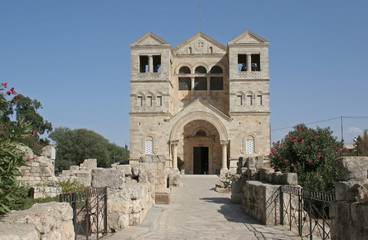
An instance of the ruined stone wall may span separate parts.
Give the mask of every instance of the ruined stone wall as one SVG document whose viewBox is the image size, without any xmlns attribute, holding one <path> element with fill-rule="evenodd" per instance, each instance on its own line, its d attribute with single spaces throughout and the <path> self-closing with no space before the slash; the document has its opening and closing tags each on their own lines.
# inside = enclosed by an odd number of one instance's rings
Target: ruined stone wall
<svg viewBox="0 0 368 240">
<path fill-rule="evenodd" d="M 34 186 L 38 184 L 45 183 L 49 183 L 53 182 L 57 180 L 54 174 L 55 152 L 55 148 L 52 146 L 47 146 L 42 149 L 42 156 L 37 156 L 33 154 L 32 150 L 27 147 L 22 147 L 22 149 L 25 153 L 24 157 L 27 161 L 27 165 L 19 168 L 22 177 L 17 178 L 22 182 L 29 185 Z"/>
<path fill-rule="evenodd" d="M 92 170 L 97 168 L 97 159 L 85 159 L 83 163 L 78 166 L 70 166 L 70 170 L 63 170 L 61 174 L 58 176 L 58 180 L 61 181 L 66 181 L 71 180 L 69 181 L 74 181 L 85 186 L 91 186 L 91 172 Z"/>
<path fill-rule="evenodd" d="M 274 172 L 274 170 L 263 166 L 263 158 L 250 158 L 246 159 L 240 158 L 238 163 L 237 174 L 233 176 L 231 191 L 232 191 L 231 198 L 232 203 L 241 203 L 242 210 L 247 214 L 253 217 L 264 224 L 271 225 L 275 225 L 280 224 L 281 216 L 280 187 L 283 185 L 291 185 L 296 186 L 298 185 L 296 173 L 288 173 Z M 293 208 L 297 209 L 297 201 L 293 199 Z M 288 202 L 287 195 L 283 201 Z"/>
<path fill-rule="evenodd" d="M 0 240 L 16 239 L 49 240 L 74 240 L 74 229 L 72 220 L 73 216 L 72 209 L 68 203 L 63 203 L 51 202 L 49 203 L 37 204 L 33 205 L 30 209 L 21 211 L 14 211 L 0 218 Z"/>
<path fill-rule="evenodd" d="M 367 239 L 368 235 L 368 182 L 367 178 L 368 164 L 368 157 L 343 157 L 336 160 L 336 165 L 339 172 L 340 180 L 336 185 L 336 203 L 332 204 L 330 208 L 330 216 L 332 221 L 331 226 L 331 233 L 332 239 L 340 240 L 344 239 L 359 240 Z"/>
</svg>

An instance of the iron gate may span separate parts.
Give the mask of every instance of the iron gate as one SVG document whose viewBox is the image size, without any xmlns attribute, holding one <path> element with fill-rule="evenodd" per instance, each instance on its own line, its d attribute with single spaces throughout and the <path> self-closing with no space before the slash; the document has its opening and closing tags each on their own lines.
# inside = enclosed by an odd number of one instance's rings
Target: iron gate
<svg viewBox="0 0 368 240">
<path fill-rule="evenodd" d="M 301 187 L 295 187 L 287 185 L 282 185 L 280 195 L 281 219 L 281 223 L 283 226 L 287 222 L 289 225 L 290 230 L 292 230 L 293 224 L 296 225 L 299 236 L 313 239 L 313 236 L 323 239 L 331 239 L 330 229 L 331 223 L 329 212 L 329 206 L 336 201 L 336 195 L 333 193 L 320 192 L 302 189 Z"/>
<path fill-rule="evenodd" d="M 83 190 L 62 194 L 59 195 L 59 202 L 67 202 L 71 204 L 73 211 L 73 222 L 75 235 L 75 239 L 81 239 L 84 235 L 87 240 L 95 234 L 97 239 L 99 239 L 100 235 L 102 236 L 107 234 L 107 187 L 103 187 L 99 188 L 91 188 Z"/>
</svg>

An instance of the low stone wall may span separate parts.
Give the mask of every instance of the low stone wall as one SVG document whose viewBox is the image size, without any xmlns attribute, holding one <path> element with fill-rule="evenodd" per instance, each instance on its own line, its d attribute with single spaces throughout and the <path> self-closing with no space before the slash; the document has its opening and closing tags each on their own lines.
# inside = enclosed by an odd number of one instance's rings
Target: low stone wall
<svg viewBox="0 0 368 240">
<path fill-rule="evenodd" d="M 368 164 L 368 157 L 344 157 L 337 159 L 336 166 L 339 172 L 340 180 L 336 185 L 336 198 L 337 202 L 331 205 L 330 210 L 330 216 L 332 220 L 331 229 L 331 233 L 332 239 L 341 240 L 345 239 L 356 240 L 368 239 L 368 182 L 367 178 Z"/>
<path fill-rule="evenodd" d="M 62 193 L 62 189 L 58 187 L 54 187 L 43 186 L 39 187 L 33 187 L 33 198 L 35 199 L 40 198 L 55 197 Z"/>
<path fill-rule="evenodd" d="M 1 217 L 0 220 L 0 240 L 18 239 L 47 240 L 74 240 L 74 231 L 72 219 L 73 215 L 72 209 L 68 203 L 64 203 L 50 202 L 51 203 L 37 204 L 33 205 L 30 209 L 21 211 L 16 211 Z"/>
<path fill-rule="evenodd" d="M 26 152 L 24 157 L 27 161 L 27 165 L 19 168 L 20 172 L 22 176 L 18 178 L 18 180 L 28 185 L 34 186 L 41 183 L 50 183 L 56 181 L 57 179 L 54 174 L 55 149 L 53 146 L 47 146 L 42 149 L 41 157 L 34 155 L 31 149 L 27 147 L 22 147 L 22 151 Z"/>
<path fill-rule="evenodd" d="M 85 186 L 91 186 L 91 178 L 92 180 L 91 172 L 92 170 L 97 168 L 97 159 L 85 159 L 83 163 L 78 166 L 71 166 L 69 170 L 63 170 L 61 174 L 58 177 L 59 181 L 68 181 L 66 180 L 74 181 Z"/>
</svg>

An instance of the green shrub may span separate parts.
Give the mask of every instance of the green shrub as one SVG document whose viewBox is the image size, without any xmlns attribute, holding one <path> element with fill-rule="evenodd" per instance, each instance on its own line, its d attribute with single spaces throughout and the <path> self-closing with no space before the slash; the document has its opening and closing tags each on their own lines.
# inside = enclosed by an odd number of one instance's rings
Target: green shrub
<svg viewBox="0 0 368 240">
<path fill-rule="evenodd" d="M 294 127 L 294 130 L 289 132 L 284 139 L 273 144 L 270 155 L 270 161 L 272 166 L 276 171 L 289 172 L 294 172 L 298 174 L 298 180 L 300 185 L 305 188 L 313 190 L 328 191 L 334 191 L 335 183 L 338 179 L 338 174 L 334 164 L 335 160 L 339 157 L 349 154 L 348 150 L 345 149 L 343 142 L 337 141 L 335 137 L 332 136 L 332 131 L 328 128 L 320 128 L 314 129 L 306 127 L 303 123 Z"/>
</svg>

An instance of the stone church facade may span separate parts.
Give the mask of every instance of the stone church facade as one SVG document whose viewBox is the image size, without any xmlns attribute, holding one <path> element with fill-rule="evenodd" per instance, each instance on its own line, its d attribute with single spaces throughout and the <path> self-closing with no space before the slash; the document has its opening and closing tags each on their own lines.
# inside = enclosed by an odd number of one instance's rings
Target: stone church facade
<svg viewBox="0 0 368 240">
<path fill-rule="evenodd" d="M 225 46 L 204 34 L 199 33 L 175 48 L 151 32 L 131 44 L 131 60 L 130 143 L 130 163 L 137 162 L 146 155 L 164 155 L 167 160 L 167 167 L 178 169 L 178 158 L 184 161 L 183 169 L 190 174 L 214 174 L 223 173 L 235 168 L 239 157 L 249 157 L 266 156 L 270 149 L 270 104 L 269 81 L 269 42 L 258 36 L 250 31 L 246 31 Z"/>
</svg>

